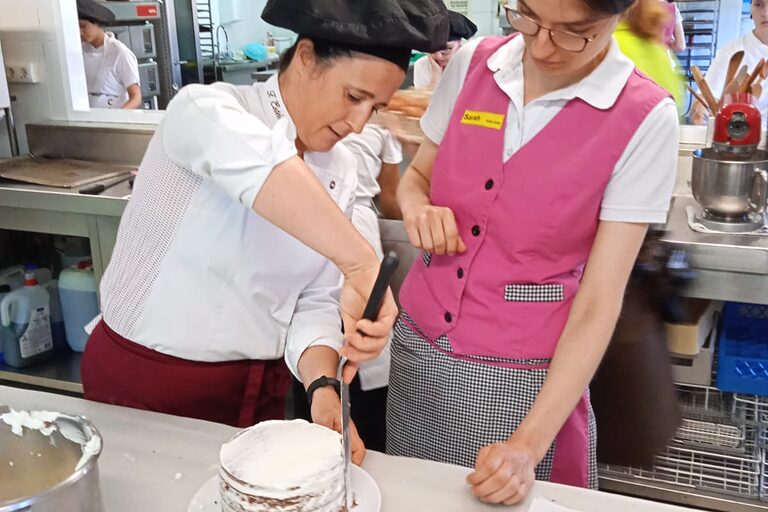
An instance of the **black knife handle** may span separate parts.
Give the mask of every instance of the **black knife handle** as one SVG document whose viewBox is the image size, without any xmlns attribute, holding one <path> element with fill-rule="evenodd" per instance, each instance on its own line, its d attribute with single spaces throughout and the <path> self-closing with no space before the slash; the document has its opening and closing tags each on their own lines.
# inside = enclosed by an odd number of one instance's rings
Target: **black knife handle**
<svg viewBox="0 0 768 512">
<path fill-rule="evenodd" d="M 379 272 L 372 291 L 367 303 L 362 318 L 375 321 L 383 300 L 392 278 L 399 264 L 399 258 L 396 252 L 390 251 L 384 257 L 380 265 Z"/>
</svg>

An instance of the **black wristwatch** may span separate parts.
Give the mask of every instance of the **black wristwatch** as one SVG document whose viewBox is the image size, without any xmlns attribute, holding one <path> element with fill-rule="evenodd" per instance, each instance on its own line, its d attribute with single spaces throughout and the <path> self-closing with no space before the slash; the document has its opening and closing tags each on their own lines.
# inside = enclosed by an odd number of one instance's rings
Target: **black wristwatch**
<svg viewBox="0 0 768 512">
<path fill-rule="evenodd" d="M 307 398 L 309 406 L 311 407 L 313 395 L 316 390 L 321 387 L 330 386 L 334 388 L 337 393 L 339 393 L 340 387 L 340 383 L 337 379 L 331 378 L 324 376 L 322 376 L 312 382 L 308 387 L 306 391 Z"/>
</svg>

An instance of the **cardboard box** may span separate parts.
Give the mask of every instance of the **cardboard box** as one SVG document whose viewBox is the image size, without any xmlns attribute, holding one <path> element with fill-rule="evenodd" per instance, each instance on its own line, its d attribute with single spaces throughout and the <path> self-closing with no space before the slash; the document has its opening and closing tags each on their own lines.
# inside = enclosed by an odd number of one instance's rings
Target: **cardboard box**
<svg viewBox="0 0 768 512">
<path fill-rule="evenodd" d="M 668 350 L 675 354 L 694 356 L 700 352 L 715 325 L 715 318 L 721 306 L 719 302 L 702 299 L 684 299 L 688 316 L 683 323 L 677 324 L 665 323 L 667 339 Z"/>
</svg>

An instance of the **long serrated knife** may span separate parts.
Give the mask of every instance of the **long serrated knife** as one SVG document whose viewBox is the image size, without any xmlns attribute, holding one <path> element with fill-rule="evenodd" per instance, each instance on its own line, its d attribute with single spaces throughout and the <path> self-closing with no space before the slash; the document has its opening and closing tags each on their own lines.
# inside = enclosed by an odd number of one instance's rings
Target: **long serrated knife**
<svg viewBox="0 0 768 512">
<path fill-rule="evenodd" d="M 350 421 L 350 408 L 349 385 L 343 381 L 342 372 L 347 359 L 341 358 L 338 368 L 338 379 L 341 383 L 340 387 L 342 438 L 344 461 L 344 501 L 347 511 L 351 511 L 353 504 L 350 469 L 351 457 L 351 450 L 349 429 Z M 377 278 L 363 314 L 363 318 L 374 321 L 378 314 L 380 307 L 393 275 L 399 264 L 399 259 L 395 251 L 389 251 L 382 260 Z"/>
</svg>

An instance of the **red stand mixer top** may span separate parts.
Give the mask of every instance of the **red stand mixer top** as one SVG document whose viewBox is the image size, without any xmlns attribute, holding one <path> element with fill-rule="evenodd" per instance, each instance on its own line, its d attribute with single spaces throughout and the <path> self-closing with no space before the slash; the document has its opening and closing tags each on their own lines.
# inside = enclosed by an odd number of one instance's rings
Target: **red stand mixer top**
<svg viewBox="0 0 768 512">
<path fill-rule="evenodd" d="M 723 98 L 723 105 L 717 112 L 714 123 L 713 147 L 716 151 L 736 153 L 750 153 L 756 150 L 761 138 L 761 113 L 754 103 L 754 97 L 747 93 L 737 93 L 728 95 Z"/>
</svg>

